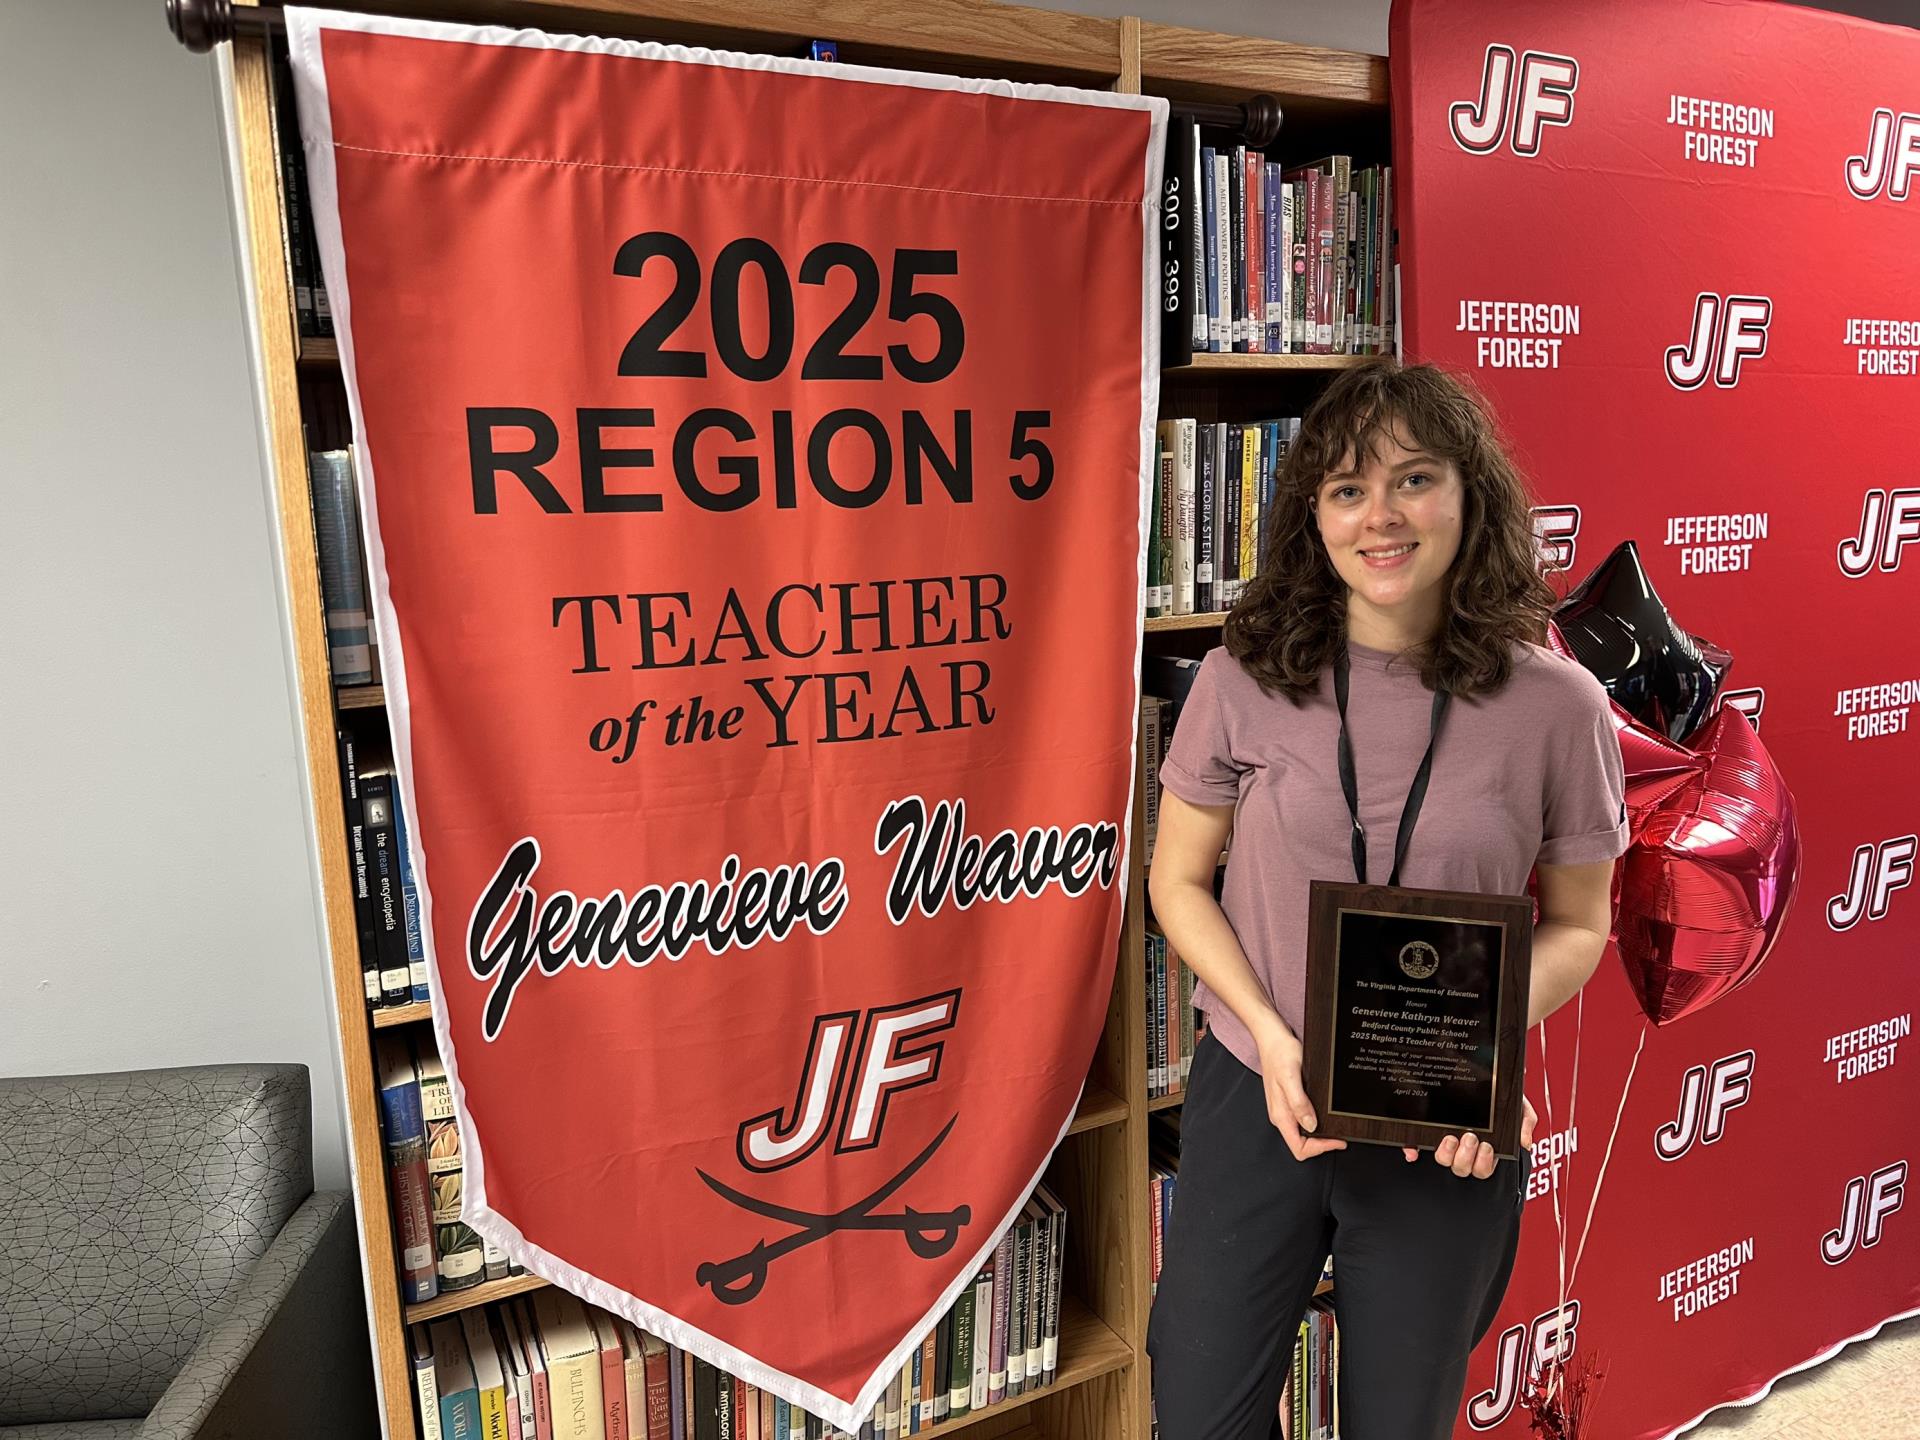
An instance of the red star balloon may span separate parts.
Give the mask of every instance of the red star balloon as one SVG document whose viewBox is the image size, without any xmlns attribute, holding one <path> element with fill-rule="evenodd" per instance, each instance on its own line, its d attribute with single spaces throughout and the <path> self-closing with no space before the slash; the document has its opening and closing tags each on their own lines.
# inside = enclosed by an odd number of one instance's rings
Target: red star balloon
<svg viewBox="0 0 1920 1440">
<path fill-rule="evenodd" d="M 1785 923 L 1798 878 L 1800 847 L 1793 797 L 1746 717 L 1737 710 L 1721 709 L 1688 744 L 1706 763 L 1704 774 L 1680 784 L 1656 805 L 1618 868 L 1614 941 L 1639 1004 L 1654 1025 L 1665 1025 L 1708 1006 L 1754 978 Z"/>
</svg>

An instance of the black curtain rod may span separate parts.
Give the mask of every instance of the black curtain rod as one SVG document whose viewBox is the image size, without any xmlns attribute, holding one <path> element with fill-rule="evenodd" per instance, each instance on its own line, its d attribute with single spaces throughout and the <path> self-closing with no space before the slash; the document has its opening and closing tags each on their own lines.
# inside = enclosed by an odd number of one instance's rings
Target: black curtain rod
<svg viewBox="0 0 1920 1440">
<path fill-rule="evenodd" d="M 285 31 L 285 9 L 277 5 L 235 5 L 232 0 L 165 0 L 166 21 L 173 36 L 191 52 L 204 53 L 244 32 Z M 1207 127 L 1229 131 L 1241 137 L 1251 147 L 1264 148 L 1279 135 L 1283 117 L 1281 107 L 1272 96 L 1262 94 L 1239 103 L 1215 104 L 1175 100 L 1170 102 L 1172 113 Z"/>
</svg>

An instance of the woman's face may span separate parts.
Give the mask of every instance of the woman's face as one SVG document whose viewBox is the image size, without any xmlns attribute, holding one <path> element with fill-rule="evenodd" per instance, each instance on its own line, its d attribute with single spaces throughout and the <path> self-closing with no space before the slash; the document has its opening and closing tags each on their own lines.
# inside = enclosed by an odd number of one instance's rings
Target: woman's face
<svg viewBox="0 0 1920 1440">
<path fill-rule="evenodd" d="M 1419 451 L 1397 419 L 1378 440 L 1378 453 L 1356 470 L 1351 452 L 1320 483 L 1314 507 L 1321 536 L 1334 567 L 1350 590 L 1349 613 L 1364 607 L 1408 634 L 1425 635 L 1438 628 L 1445 578 L 1460 548 L 1465 504 L 1465 486 L 1455 463 Z"/>
</svg>

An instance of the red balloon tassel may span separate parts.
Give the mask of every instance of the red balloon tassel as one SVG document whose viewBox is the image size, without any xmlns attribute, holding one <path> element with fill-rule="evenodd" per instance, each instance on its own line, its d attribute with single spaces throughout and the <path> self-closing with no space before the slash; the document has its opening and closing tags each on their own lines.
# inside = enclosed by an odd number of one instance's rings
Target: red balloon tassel
<svg viewBox="0 0 1920 1440">
<path fill-rule="evenodd" d="M 1547 1440 L 1592 1440 L 1595 1432 L 1590 1423 L 1605 1372 L 1597 1370 L 1591 1357 L 1582 1352 L 1574 1368 L 1563 1366 L 1551 1368 L 1547 1372 L 1555 1377 L 1554 1383 L 1543 1385 L 1540 1375 L 1529 1373 L 1522 1383 L 1519 1406 L 1528 1417 L 1530 1432 Z"/>
</svg>

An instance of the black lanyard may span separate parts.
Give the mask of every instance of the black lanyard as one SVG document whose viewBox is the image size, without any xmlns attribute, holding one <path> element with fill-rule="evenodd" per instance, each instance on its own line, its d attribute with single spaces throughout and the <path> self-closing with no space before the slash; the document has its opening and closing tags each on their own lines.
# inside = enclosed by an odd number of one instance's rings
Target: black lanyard
<svg viewBox="0 0 1920 1440">
<path fill-rule="evenodd" d="M 1348 692 L 1349 658 L 1343 645 L 1335 657 L 1334 683 L 1341 724 L 1338 755 L 1341 782 L 1353 824 L 1351 843 L 1356 880 L 1363 885 L 1367 882 L 1367 839 L 1359 817 L 1356 773 L 1346 719 Z M 1411 786 L 1398 827 L 1392 872 L 1387 883 L 1398 886 L 1401 863 L 1420 811 L 1427 788 L 1437 736 L 1450 699 L 1449 691 L 1435 691 L 1432 706 L 1429 744 Z"/>
</svg>

